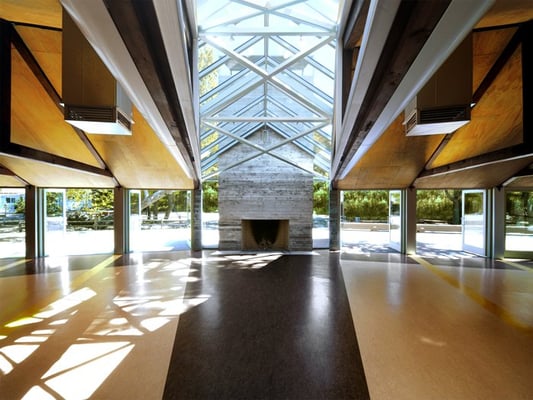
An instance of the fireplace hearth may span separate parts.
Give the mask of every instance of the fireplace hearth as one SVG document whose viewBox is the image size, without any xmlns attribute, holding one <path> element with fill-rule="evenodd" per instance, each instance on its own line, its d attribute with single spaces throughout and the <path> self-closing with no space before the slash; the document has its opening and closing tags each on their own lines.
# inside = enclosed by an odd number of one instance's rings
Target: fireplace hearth
<svg viewBox="0 0 533 400">
<path fill-rule="evenodd" d="M 250 220 L 241 220 L 242 244 L 242 250 L 288 250 L 289 224 L 289 220 L 255 219 Z"/>
</svg>

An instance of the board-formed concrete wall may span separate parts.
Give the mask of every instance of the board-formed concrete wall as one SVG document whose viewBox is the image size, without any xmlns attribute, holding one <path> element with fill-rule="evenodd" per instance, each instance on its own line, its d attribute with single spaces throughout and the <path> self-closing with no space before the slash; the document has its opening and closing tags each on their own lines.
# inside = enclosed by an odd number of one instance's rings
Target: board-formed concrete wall
<svg viewBox="0 0 533 400">
<path fill-rule="evenodd" d="M 288 250 L 312 250 L 313 175 L 267 154 L 259 156 L 226 171 L 225 168 L 257 152 L 250 146 L 240 143 L 221 155 L 219 159 L 219 168 L 222 172 L 219 176 L 219 249 L 224 250 L 242 250 L 241 221 L 257 219 L 289 220 L 289 231 Z M 275 154 L 312 171 L 313 161 L 311 156 L 293 144 L 287 144 L 275 150 Z M 265 145 L 264 136 L 260 131 L 247 139 L 265 147 L 283 139 L 270 131 L 268 141 Z"/>
</svg>

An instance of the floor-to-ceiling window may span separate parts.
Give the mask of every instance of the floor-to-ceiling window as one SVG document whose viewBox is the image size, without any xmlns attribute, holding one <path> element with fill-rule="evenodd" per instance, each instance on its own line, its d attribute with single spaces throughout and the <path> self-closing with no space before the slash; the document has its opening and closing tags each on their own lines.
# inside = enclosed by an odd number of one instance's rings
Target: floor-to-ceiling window
<svg viewBox="0 0 533 400">
<path fill-rule="evenodd" d="M 130 251 L 155 251 L 186 250 L 190 249 L 191 227 L 191 214 L 190 191 L 184 190 L 129 190 L 129 225 Z"/>
<path fill-rule="evenodd" d="M 26 248 L 25 243 L 25 190 L 18 188 L 0 188 L 0 258 L 19 257 L 24 257 Z"/>
<path fill-rule="evenodd" d="M 114 249 L 114 196 L 113 189 L 92 189 L 74 188 L 65 189 L 47 188 L 45 192 L 44 230 L 45 255 L 53 256 L 106 253 L 112 253 Z"/>
<path fill-rule="evenodd" d="M 533 191 L 529 190 L 524 190 L 520 191 L 506 191 L 506 198 L 505 231 L 505 251 L 517 255 L 526 252 L 533 253 Z"/>
</svg>

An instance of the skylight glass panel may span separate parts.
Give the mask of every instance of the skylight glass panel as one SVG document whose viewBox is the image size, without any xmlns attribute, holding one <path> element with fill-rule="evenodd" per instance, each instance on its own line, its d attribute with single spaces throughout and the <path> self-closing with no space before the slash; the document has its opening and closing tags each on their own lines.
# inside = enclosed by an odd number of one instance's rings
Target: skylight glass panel
<svg viewBox="0 0 533 400">
<path fill-rule="evenodd" d="M 214 168 L 217 156 L 237 145 L 246 145 L 245 138 L 269 128 L 283 145 L 294 145 L 314 156 L 316 166 L 327 174 L 331 133 L 324 127 L 331 126 L 333 105 L 336 27 L 339 4 L 337 0 L 200 0 L 198 4 L 199 36 L 200 117 L 202 129 L 202 176 L 210 178 L 220 170 Z M 274 149 L 266 149 L 266 154 L 275 155 Z M 232 166 L 219 166 L 222 170 Z"/>
</svg>

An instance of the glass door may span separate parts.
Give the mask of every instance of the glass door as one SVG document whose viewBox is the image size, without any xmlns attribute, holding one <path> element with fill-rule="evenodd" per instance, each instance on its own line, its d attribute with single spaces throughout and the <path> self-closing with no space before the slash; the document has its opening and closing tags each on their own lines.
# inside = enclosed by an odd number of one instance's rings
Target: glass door
<svg viewBox="0 0 533 400">
<path fill-rule="evenodd" d="M 66 208 L 66 189 L 45 189 L 45 255 L 64 255 L 68 248 L 65 244 L 67 223 Z"/>
<path fill-rule="evenodd" d="M 463 192 L 462 205 L 463 203 L 462 238 L 463 250 L 482 256 L 486 255 L 486 190 L 465 190 Z"/>
<path fill-rule="evenodd" d="M 400 190 L 391 190 L 389 193 L 389 246 L 394 249 L 401 252 L 402 228 L 402 217 L 401 212 L 402 206 L 401 202 L 402 198 Z"/>
</svg>

